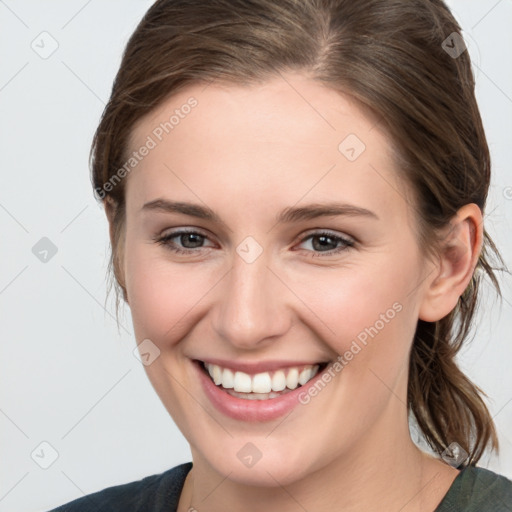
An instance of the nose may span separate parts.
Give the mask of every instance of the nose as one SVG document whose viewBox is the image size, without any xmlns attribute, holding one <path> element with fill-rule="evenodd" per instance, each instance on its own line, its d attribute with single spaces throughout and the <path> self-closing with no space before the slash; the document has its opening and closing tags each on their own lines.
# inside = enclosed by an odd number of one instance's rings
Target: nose
<svg viewBox="0 0 512 512">
<path fill-rule="evenodd" d="M 292 314 L 287 301 L 291 293 L 283 282 L 269 266 L 269 261 L 264 252 L 254 261 L 249 263 L 237 254 L 234 255 L 232 268 L 222 281 L 223 285 L 219 288 L 219 302 L 214 322 L 214 326 L 219 337 L 237 348 L 246 349 L 258 349 L 284 335 L 290 327 Z"/>
</svg>

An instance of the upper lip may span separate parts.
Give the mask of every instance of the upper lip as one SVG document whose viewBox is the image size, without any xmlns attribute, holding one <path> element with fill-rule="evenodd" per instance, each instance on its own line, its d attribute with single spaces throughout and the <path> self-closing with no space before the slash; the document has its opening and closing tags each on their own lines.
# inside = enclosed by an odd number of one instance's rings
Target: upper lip
<svg viewBox="0 0 512 512">
<path fill-rule="evenodd" d="M 221 367 L 243 372 L 249 374 L 254 374 L 268 372 L 290 367 L 299 367 L 313 365 L 319 365 L 326 364 L 328 361 L 306 361 L 274 360 L 255 362 L 232 361 L 212 358 L 210 359 L 197 359 L 197 361 L 216 365 Z"/>
</svg>

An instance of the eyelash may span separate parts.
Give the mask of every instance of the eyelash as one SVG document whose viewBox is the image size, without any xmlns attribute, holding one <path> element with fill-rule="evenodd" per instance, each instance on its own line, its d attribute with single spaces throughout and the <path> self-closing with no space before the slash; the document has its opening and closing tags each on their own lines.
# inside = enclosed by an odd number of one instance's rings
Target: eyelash
<svg viewBox="0 0 512 512">
<path fill-rule="evenodd" d="M 312 232 L 298 242 L 301 244 L 310 239 L 315 238 L 326 237 L 332 239 L 336 244 L 341 243 L 342 245 L 338 248 L 320 252 L 308 251 L 313 253 L 309 257 L 321 257 L 334 255 L 354 246 L 356 244 L 353 240 L 335 235 L 327 231 Z M 188 254 L 197 253 L 199 249 L 203 249 L 203 247 L 199 247 L 195 249 L 182 249 L 176 246 L 171 240 L 182 235 L 191 234 L 198 235 L 205 239 L 209 238 L 197 231 L 187 231 L 183 230 L 167 234 L 160 237 L 155 237 L 155 242 L 178 254 Z"/>
</svg>

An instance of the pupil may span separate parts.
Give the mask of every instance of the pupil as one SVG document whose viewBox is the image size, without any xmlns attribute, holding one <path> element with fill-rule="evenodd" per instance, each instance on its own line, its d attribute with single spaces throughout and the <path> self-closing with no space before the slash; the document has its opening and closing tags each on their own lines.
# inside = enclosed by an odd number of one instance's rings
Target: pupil
<svg viewBox="0 0 512 512">
<path fill-rule="evenodd" d="M 319 247 L 315 247 L 316 248 L 325 248 L 326 246 L 326 241 L 331 240 L 332 240 L 332 237 L 328 236 L 320 236 L 316 237 L 320 242 L 321 240 Z M 315 246 L 315 238 L 313 240 L 313 245 Z M 327 245 L 329 244 L 327 241 Z"/>
<path fill-rule="evenodd" d="M 195 240 L 197 244 L 195 246 L 194 244 L 194 240 L 192 240 L 192 247 L 196 247 L 200 246 L 202 236 L 192 233 L 188 233 L 190 234 L 186 234 L 182 235 L 181 240 L 182 244 L 186 247 L 189 248 L 191 247 L 187 246 L 187 242 L 194 238 L 197 240 Z"/>
</svg>

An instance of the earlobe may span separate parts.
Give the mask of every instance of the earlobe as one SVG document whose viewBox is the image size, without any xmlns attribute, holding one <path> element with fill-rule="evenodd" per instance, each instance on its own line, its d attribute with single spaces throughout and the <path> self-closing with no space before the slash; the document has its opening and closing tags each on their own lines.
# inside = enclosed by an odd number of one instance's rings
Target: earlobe
<svg viewBox="0 0 512 512">
<path fill-rule="evenodd" d="M 446 231 L 440 244 L 439 259 L 438 264 L 428 282 L 428 286 L 425 292 L 419 313 L 419 319 L 430 322 L 435 322 L 449 314 L 456 306 L 460 296 L 464 293 L 471 279 L 481 251 L 483 238 L 483 222 L 481 210 L 476 204 L 468 204 L 461 208 L 454 217 Z"/>
</svg>

